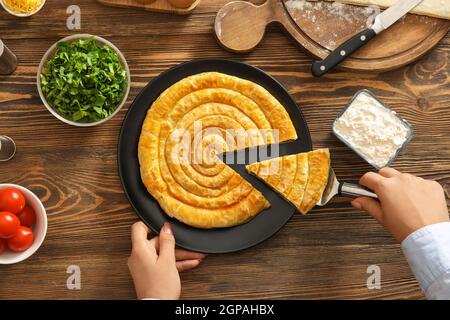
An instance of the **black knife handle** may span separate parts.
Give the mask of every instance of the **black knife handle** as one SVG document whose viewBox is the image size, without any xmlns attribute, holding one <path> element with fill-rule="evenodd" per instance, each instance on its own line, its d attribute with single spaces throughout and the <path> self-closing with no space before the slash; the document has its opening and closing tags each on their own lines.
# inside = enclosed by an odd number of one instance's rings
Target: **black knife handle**
<svg viewBox="0 0 450 320">
<path fill-rule="evenodd" d="M 312 71 L 313 75 L 318 77 L 323 75 L 333 68 L 349 56 L 371 40 L 377 35 L 373 29 L 367 29 L 354 36 L 338 47 L 332 52 L 323 60 L 314 62 L 312 66 Z"/>
</svg>

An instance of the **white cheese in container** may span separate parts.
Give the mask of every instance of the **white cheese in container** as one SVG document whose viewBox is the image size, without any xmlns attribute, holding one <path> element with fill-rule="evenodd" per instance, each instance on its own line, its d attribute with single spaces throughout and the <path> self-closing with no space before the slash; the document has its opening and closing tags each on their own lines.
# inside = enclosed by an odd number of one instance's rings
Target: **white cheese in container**
<svg viewBox="0 0 450 320">
<path fill-rule="evenodd" d="M 386 106 L 367 90 L 361 90 L 354 96 L 349 105 L 334 123 L 333 128 L 335 135 L 369 163 L 378 169 L 390 165 L 402 148 L 412 138 L 412 127 L 392 110 Z"/>
</svg>

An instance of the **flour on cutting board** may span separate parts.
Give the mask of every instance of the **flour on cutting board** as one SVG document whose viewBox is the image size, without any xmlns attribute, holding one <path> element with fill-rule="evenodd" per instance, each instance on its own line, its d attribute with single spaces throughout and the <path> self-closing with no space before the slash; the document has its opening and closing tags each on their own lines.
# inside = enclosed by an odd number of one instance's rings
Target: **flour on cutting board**
<svg viewBox="0 0 450 320">
<path fill-rule="evenodd" d="M 340 26 L 348 24 L 353 24 L 355 28 L 363 30 L 367 27 L 367 22 L 370 21 L 370 17 L 377 13 L 377 9 L 372 7 L 358 7 L 337 2 L 332 2 L 300 0 L 289 0 L 285 2 L 286 7 L 297 24 L 301 25 L 301 21 L 307 20 L 312 22 L 317 23 L 314 28 L 317 33 L 322 32 L 321 22 L 332 19 L 337 22 Z M 336 46 L 336 42 L 340 40 L 340 35 L 335 32 L 329 32 L 329 30 L 322 30 L 330 35 L 325 45 L 332 48 Z"/>
<path fill-rule="evenodd" d="M 448 19 L 450 19 L 450 0 L 424 0 L 411 10 L 411 13 L 427 16 Z M 345 3 L 359 5 L 363 6 L 372 5 L 376 5 L 383 8 L 388 8 L 395 4 L 398 0 L 336 0 Z"/>
<path fill-rule="evenodd" d="M 329 17 L 337 17 L 345 21 L 350 22 L 354 21 L 355 14 L 361 15 L 362 13 L 368 17 L 373 14 L 375 9 L 372 7 L 357 7 L 337 2 L 328 3 L 324 4 L 324 2 L 320 1 L 296 0 L 287 0 L 286 3 L 286 7 L 291 10 L 296 10 L 300 11 L 303 17 L 314 22 L 316 21 L 317 15 L 316 15 L 319 10 L 324 13 Z"/>
<path fill-rule="evenodd" d="M 414 8 L 411 11 L 411 13 L 427 16 L 441 18 L 446 19 L 450 19 L 450 0 L 424 0 Z M 394 4 L 399 0 L 335 0 L 338 2 L 360 6 L 377 6 L 383 8 L 388 8 Z M 316 2 L 318 1 L 333 2 L 333 0 L 307 0 L 307 2 Z M 287 2 L 304 2 L 304 0 L 290 0 Z"/>
<path fill-rule="evenodd" d="M 342 39 L 339 38 L 343 35 L 336 32 L 330 32 L 329 26 L 325 26 L 326 30 L 322 30 L 324 21 L 334 21 L 340 28 L 351 25 L 353 30 L 364 30 L 372 24 L 376 15 L 381 12 L 380 8 L 373 6 L 364 7 L 341 3 L 328 0 L 287 0 L 285 4 L 292 17 L 300 27 L 306 20 L 316 24 L 314 27 L 316 33 L 326 32 L 330 36 L 326 43 L 321 43 L 329 48 L 334 48 Z M 430 19 L 422 16 L 420 19 L 424 23 L 428 23 Z M 398 22 L 403 24 L 404 17 Z"/>
</svg>

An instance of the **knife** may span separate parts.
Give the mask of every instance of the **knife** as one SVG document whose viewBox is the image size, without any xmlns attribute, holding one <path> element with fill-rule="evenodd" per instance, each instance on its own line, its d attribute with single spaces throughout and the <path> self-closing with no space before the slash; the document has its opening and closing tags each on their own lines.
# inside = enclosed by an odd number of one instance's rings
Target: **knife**
<svg viewBox="0 0 450 320">
<path fill-rule="evenodd" d="M 354 36 L 331 52 L 324 60 L 315 62 L 312 66 L 312 72 L 314 76 L 322 76 L 349 56 L 367 43 L 379 33 L 385 30 L 423 1 L 424 0 L 399 0 L 393 5 L 376 16 L 372 26 Z"/>
</svg>

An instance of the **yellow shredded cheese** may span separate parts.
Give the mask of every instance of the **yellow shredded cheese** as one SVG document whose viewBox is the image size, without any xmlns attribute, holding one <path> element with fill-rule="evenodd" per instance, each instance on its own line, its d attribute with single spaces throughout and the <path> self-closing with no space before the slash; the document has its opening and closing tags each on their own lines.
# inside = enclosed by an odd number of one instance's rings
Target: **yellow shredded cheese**
<svg viewBox="0 0 450 320">
<path fill-rule="evenodd" d="M 34 12 L 37 9 L 41 6 L 44 0 L 3 0 L 4 4 L 11 10 L 17 13 L 21 13 L 26 14 Z"/>
</svg>

